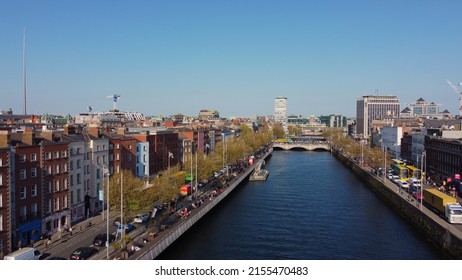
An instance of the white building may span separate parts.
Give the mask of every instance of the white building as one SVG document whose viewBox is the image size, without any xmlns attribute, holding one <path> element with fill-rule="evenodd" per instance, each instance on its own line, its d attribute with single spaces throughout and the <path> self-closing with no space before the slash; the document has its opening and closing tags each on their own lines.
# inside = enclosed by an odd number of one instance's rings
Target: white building
<svg viewBox="0 0 462 280">
<path fill-rule="evenodd" d="M 403 136 L 403 128 L 400 126 L 396 127 L 390 126 L 386 126 L 382 128 L 381 135 L 381 139 L 382 147 L 384 147 L 392 154 L 394 158 L 400 158 L 401 144 L 401 139 Z"/>
<path fill-rule="evenodd" d="M 149 142 L 142 142 L 138 141 L 137 143 L 136 152 L 137 159 L 136 170 L 136 174 L 138 178 L 150 177 L 149 176 Z"/>
<path fill-rule="evenodd" d="M 288 102 L 287 97 L 276 97 L 275 100 L 274 119 L 275 123 L 278 123 L 282 125 L 286 133 L 288 132 Z"/>
<path fill-rule="evenodd" d="M 400 109 L 400 104 L 399 99 L 395 96 L 364 96 L 361 98 L 357 99 L 356 118 L 357 125 L 356 130 L 357 136 L 362 138 L 367 139 L 371 136 L 371 124 L 373 120 L 381 120 L 385 118 L 395 118 L 399 117 Z"/>
</svg>

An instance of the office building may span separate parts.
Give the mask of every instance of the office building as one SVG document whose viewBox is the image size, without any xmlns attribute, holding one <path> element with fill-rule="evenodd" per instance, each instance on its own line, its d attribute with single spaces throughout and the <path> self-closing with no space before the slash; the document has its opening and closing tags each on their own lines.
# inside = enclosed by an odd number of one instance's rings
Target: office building
<svg viewBox="0 0 462 280">
<path fill-rule="evenodd" d="M 357 99 L 357 106 L 356 111 L 357 115 L 356 119 L 357 125 L 357 137 L 368 139 L 371 134 L 371 124 L 373 120 L 379 120 L 387 118 L 395 118 L 399 117 L 400 108 L 400 104 L 399 99 L 395 96 L 365 96 Z"/>
</svg>

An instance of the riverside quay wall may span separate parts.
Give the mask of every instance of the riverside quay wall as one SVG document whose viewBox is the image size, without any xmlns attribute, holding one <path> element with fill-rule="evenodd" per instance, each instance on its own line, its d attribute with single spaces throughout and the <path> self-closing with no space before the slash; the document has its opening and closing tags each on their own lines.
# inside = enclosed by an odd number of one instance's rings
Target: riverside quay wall
<svg viewBox="0 0 462 280">
<path fill-rule="evenodd" d="M 383 183 L 381 179 L 373 175 L 335 149 L 332 149 L 332 154 L 347 167 L 352 170 L 355 175 L 365 182 L 375 193 L 381 197 L 394 209 L 410 223 L 414 227 L 420 232 L 432 243 L 439 249 L 442 250 L 447 257 L 453 259 L 462 259 L 462 232 L 423 206 L 422 207 L 426 209 L 423 211 L 405 198 L 385 184 Z"/>
<path fill-rule="evenodd" d="M 196 213 L 187 219 L 177 224 L 171 231 L 168 235 L 162 237 L 162 239 L 156 240 L 154 245 L 140 255 L 136 255 L 136 259 L 147 260 L 153 260 L 172 244 L 176 240 L 217 205 L 231 193 L 242 181 L 247 179 L 256 166 L 263 161 L 272 153 L 272 148 L 270 151 L 257 161 L 254 165 L 249 168 L 240 176 L 234 181 L 231 184 L 225 191 L 216 197 Z"/>
</svg>

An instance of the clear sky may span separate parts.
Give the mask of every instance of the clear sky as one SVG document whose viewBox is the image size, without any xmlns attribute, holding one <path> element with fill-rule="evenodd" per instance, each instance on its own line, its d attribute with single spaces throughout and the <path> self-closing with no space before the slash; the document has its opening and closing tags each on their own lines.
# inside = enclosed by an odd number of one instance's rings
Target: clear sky
<svg viewBox="0 0 462 280">
<path fill-rule="evenodd" d="M 287 96 L 289 103 L 289 114 L 304 115 L 339 114 L 355 117 L 356 98 L 370 94 L 397 95 L 404 106 L 420 98 L 437 103 L 454 114 L 458 113 L 459 96 L 446 84 L 446 78 L 456 84 L 462 81 L 462 1 L 392 0 L 337 1 L 329 0 L 276 1 L 264 0 L 203 1 L 199 0 L 152 1 L 65 1 L 28 1 L 2 1 L 0 12 L 0 110 L 12 108 L 15 113 L 22 114 L 22 39 L 25 26 L 26 37 L 28 113 L 78 114 L 86 111 L 90 104 L 96 112 L 112 109 L 113 101 L 106 96 L 121 94 L 117 109 L 152 115 L 182 113 L 196 116 L 201 109 L 216 109 L 224 117 L 274 114 L 274 97 Z"/>
</svg>

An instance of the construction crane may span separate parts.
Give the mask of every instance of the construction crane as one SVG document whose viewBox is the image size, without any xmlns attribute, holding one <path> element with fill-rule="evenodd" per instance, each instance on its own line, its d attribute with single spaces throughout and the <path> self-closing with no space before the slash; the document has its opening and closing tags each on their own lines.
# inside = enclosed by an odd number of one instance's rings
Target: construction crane
<svg viewBox="0 0 462 280">
<path fill-rule="evenodd" d="M 462 116 L 462 91 L 461 89 L 462 83 L 458 83 L 457 86 L 459 87 L 454 86 L 447 78 L 446 81 L 448 84 L 452 89 L 455 93 L 459 94 L 459 116 Z"/>
<path fill-rule="evenodd" d="M 113 94 L 115 95 L 108 96 L 105 98 L 112 98 L 113 100 L 113 111 L 115 112 L 119 111 L 117 109 L 117 102 L 120 97 L 120 95 Z"/>
</svg>

